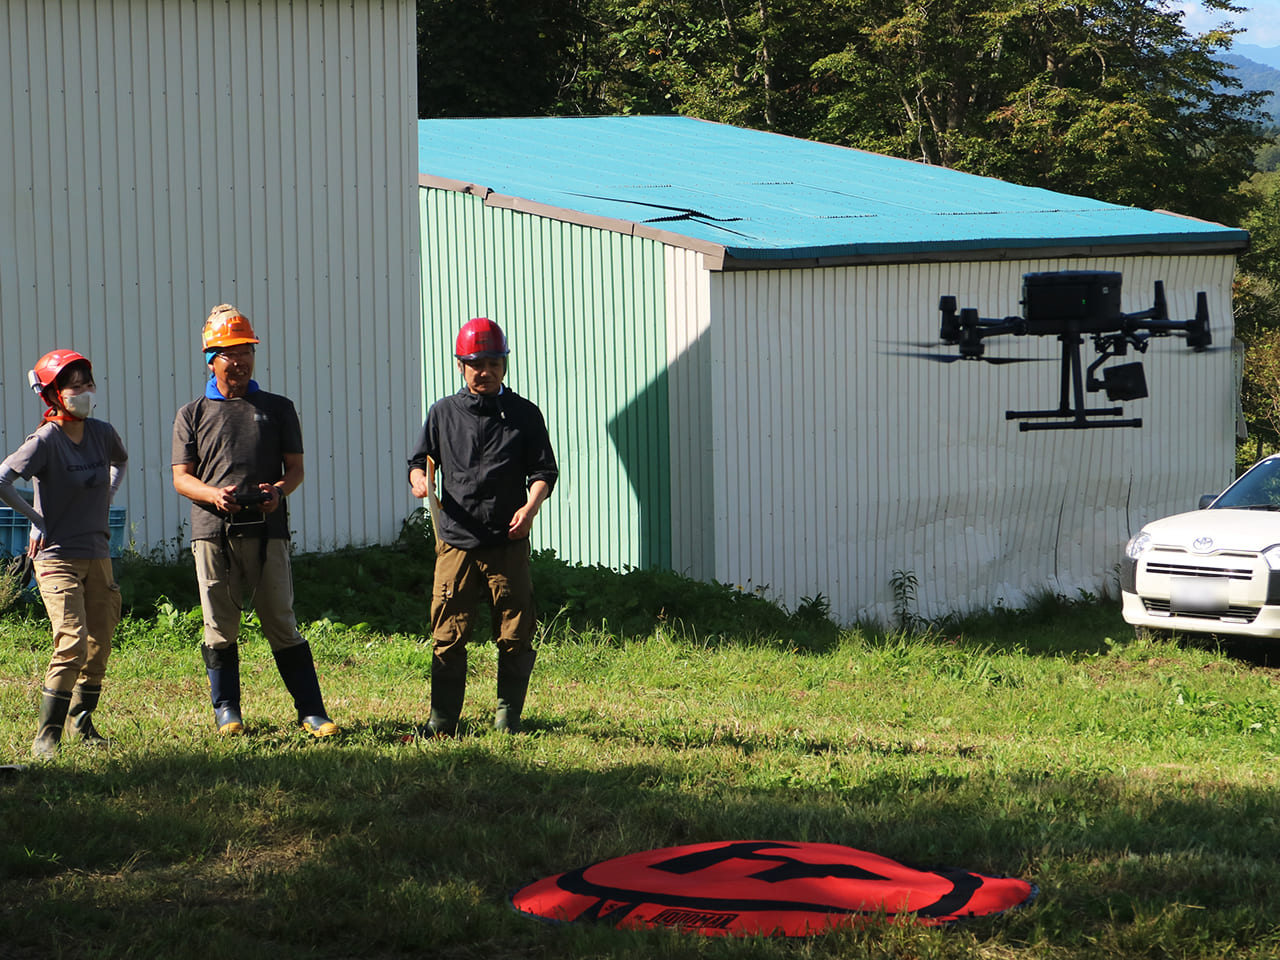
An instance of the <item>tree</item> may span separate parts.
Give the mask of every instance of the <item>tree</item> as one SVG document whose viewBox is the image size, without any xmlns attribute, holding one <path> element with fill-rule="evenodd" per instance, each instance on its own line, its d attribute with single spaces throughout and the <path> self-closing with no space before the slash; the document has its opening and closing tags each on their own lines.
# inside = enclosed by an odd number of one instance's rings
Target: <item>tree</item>
<svg viewBox="0 0 1280 960">
<path fill-rule="evenodd" d="M 1217 30 L 1192 38 L 1182 29 L 1179 13 L 1165 9 L 1162 0 L 997 0 L 993 3 L 976 0 L 846 0 L 844 34 L 853 38 L 843 49 L 814 60 L 813 73 L 820 83 L 826 113 L 815 132 L 823 138 L 1013 181 L 1109 201 L 1232 221 L 1245 207 L 1236 187 L 1246 177 L 1259 142 L 1259 94 L 1239 92 L 1239 82 L 1214 54 L 1230 46 L 1231 31 Z"/>
<path fill-rule="evenodd" d="M 1245 348 L 1241 403 L 1252 441 L 1248 459 L 1255 460 L 1265 452 L 1280 449 L 1280 172 L 1256 176 L 1251 191 L 1256 203 L 1241 225 L 1250 232 L 1250 248 L 1240 259 L 1234 298 L 1236 335 Z"/>
<path fill-rule="evenodd" d="M 563 92 L 576 81 L 571 72 L 586 28 L 586 0 L 417 0 L 418 83 L 419 114 L 420 118 L 547 115 L 558 112 Z"/>
<path fill-rule="evenodd" d="M 598 104 L 597 112 L 646 113 L 680 113 L 716 121 L 804 135 L 809 135 L 812 52 L 831 27 L 822 0 L 591 0 L 593 36 L 582 48 L 583 62 L 579 75 L 599 81 L 593 90 L 577 99 Z"/>
</svg>

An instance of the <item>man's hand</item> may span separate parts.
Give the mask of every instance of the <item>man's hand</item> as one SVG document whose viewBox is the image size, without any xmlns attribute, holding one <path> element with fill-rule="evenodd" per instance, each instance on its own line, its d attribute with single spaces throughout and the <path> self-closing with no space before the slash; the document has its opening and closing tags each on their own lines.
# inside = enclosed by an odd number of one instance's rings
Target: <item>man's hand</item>
<svg viewBox="0 0 1280 960">
<path fill-rule="evenodd" d="M 530 485 L 527 502 L 514 513 L 509 525 L 508 536 L 509 540 L 518 540 L 528 537 L 531 531 L 534 520 L 542 504 L 550 494 L 550 489 L 545 481 L 537 480 Z"/>
<path fill-rule="evenodd" d="M 208 487 L 208 502 L 221 512 L 232 514 L 239 512 L 242 508 L 235 500 L 237 488 L 234 484 L 223 488 Z"/>
<path fill-rule="evenodd" d="M 508 534 L 508 539 L 515 540 L 526 538 L 531 531 L 538 508 L 526 504 L 516 511 L 510 522 Z"/>
<path fill-rule="evenodd" d="M 426 469 L 415 467 L 410 471 L 409 478 L 413 497 L 420 499 L 429 499 L 433 510 L 439 506 L 436 500 L 436 477 L 437 465 L 433 459 L 426 457 Z"/>
<path fill-rule="evenodd" d="M 259 484 L 259 491 L 270 494 L 271 499 L 261 504 L 256 508 L 264 514 L 274 513 L 280 506 L 283 500 L 282 490 L 279 486 L 271 484 Z"/>
<path fill-rule="evenodd" d="M 176 464 L 172 466 L 173 482 L 176 491 L 196 503 L 206 503 L 224 513 L 233 514 L 242 509 L 233 501 L 236 490 L 234 485 L 218 488 L 208 485 L 195 476 L 192 464 Z"/>
<path fill-rule="evenodd" d="M 414 497 L 420 499 L 426 499 L 434 493 L 433 485 L 427 476 L 423 471 L 415 469 L 410 476 L 411 491 Z"/>
</svg>

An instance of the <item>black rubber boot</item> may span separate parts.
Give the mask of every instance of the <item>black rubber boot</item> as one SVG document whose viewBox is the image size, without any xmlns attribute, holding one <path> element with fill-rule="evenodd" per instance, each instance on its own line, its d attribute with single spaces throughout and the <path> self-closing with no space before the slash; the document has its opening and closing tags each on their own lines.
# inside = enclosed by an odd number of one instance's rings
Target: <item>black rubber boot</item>
<svg viewBox="0 0 1280 960">
<path fill-rule="evenodd" d="M 42 760 L 54 760 L 57 755 L 70 703 L 70 694 L 42 689 L 42 697 L 39 713 L 39 725 L 32 747 L 32 754 L 34 758 Z"/>
<path fill-rule="evenodd" d="M 73 689 L 69 709 L 69 714 L 71 731 L 83 741 L 96 746 L 105 746 L 110 744 L 110 740 L 98 733 L 93 723 L 92 714 L 97 708 L 101 694 L 101 688 L 81 685 Z"/>
<path fill-rule="evenodd" d="M 495 716 L 495 729 L 511 733 L 521 732 L 521 716 L 525 701 L 529 680 L 536 658 L 536 651 L 531 649 L 521 653 L 512 655 L 499 652 L 497 671 L 497 708 Z"/>
<path fill-rule="evenodd" d="M 219 733 L 225 735 L 238 735 L 245 731 L 240 706 L 241 695 L 238 645 L 217 649 L 202 644 L 202 653 L 210 685 L 211 699 L 215 715 L 215 723 Z"/>
<path fill-rule="evenodd" d="M 452 736 L 456 734 L 465 697 L 467 661 L 464 647 L 461 656 L 455 656 L 452 662 L 446 663 L 438 656 L 433 656 L 431 679 L 431 710 L 426 732 L 439 736 Z"/>
<path fill-rule="evenodd" d="M 279 672 L 293 698 L 299 723 L 310 735 L 320 738 L 331 736 L 340 732 L 339 728 L 327 715 L 316 674 L 312 652 L 307 641 L 272 652 Z"/>
</svg>

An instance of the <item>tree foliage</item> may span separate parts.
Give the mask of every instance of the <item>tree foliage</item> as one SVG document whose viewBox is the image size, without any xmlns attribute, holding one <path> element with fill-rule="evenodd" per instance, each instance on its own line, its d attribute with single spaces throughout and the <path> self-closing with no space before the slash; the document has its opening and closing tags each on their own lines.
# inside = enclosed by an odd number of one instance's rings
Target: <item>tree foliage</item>
<svg viewBox="0 0 1280 960">
<path fill-rule="evenodd" d="M 1249 459 L 1256 459 L 1264 453 L 1280 449 L 1280 172 L 1255 177 L 1251 192 L 1256 200 L 1241 225 L 1250 232 L 1250 249 L 1242 256 L 1234 296 L 1236 334 L 1245 349 L 1241 402 L 1253 441 Z"/>
<path fill-rule="evenodd" d="M 417 0 L 418 94 L 420 118 L 546 115 L 557 113 L 563 90 L 576 82 L 572 73 L 577 57 L 575 51 L 586 29 L 586 0 Z"/>
</svg>

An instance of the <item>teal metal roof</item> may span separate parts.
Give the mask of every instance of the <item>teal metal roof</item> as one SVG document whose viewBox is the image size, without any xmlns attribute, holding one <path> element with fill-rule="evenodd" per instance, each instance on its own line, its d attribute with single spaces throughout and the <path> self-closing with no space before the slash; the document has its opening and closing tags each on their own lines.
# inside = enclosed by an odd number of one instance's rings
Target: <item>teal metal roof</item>
<svg viewBox="0 0 1280 960">
<path fill-rule="evenodd" d="M 577 118 L 455 119 L 419 121 L 419 173 L 485 187 L 497 194 L 593 216 L 630 222 L 722 246 L 732 258 L 777 260 L 1056 247 L 1142 245 L 1244 248 L 1247 232 L 1175 215 L 1115 205 L 862 151 L 678 116 Z"/>
</svg>

